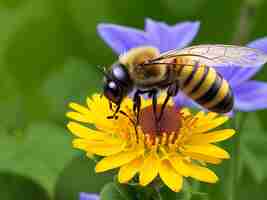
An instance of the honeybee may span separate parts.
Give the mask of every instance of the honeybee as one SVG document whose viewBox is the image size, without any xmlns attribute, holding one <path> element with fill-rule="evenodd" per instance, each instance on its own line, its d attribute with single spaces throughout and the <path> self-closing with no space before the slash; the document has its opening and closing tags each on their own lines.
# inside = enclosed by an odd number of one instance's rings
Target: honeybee
<svg viewBox="0 0 267 200">
<path fill-rule="evenodd" d="M 156 48 L 148 46 L 144 46 L 131 49 L 127 52 L 119 57 L 118 61 L 113 64 L 105 73 L 104 84 L 104 95 L 113 103 L 117 105 L 116 109 L 112 118 L 119 112 L 121 103 L 125 97 L 134 91 L 133 100 L 133 110 L 136 114 L 138 120 L 141 104 L 141 99 L 140 95 L 147 94 L 153 99 L 153 109 L 156 120 L 160 120 L 164 109 L 169 99 L 177 95 L 180 91 L 206 109 L 219 113 L 226 113 L 232 110 L 234 103 L 233 93 L 228 81 L 224 79 L 220 73 L 215 70 L 216 68 L 247 67 L 256 67 L 262 65 L 267 62 L 267 55 L 259 50 L 246 47 L 230 45 L 222 45 L 200 45 L 188 47 L 180 50 L 175 49 L 161 54 Z M 158 116 L 156 111 L 157 103 L 157 95 L 161 89 L 167 89 L 167 95 L 165 100 L 161 107 L 161 110 Z"/>
</svg>

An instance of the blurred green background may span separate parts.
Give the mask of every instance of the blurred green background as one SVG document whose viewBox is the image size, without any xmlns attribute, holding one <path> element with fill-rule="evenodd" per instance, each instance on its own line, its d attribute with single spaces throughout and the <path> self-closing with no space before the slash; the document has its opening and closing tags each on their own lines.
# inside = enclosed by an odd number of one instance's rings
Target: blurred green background
<svg viewBox="0 0 267 200">
<path fill-rule="evenodd" d="M 97 70 L 96 65 L 108 65 L 117 58 L 96 33 L 96 25 L 101 22 L 106 22 L 136 27 L 142 29 L 146 17 L 166 22 L 170 24 L 185 20 L 201 20 L 201 29 L 194 43 L 232 43 L 237 37 L 242 44 L 260 37 L 267 36 L 267 22 L 266 17 L 267 1 L 253 0 L 225 0 L 221 1 L 201 0 L 134 0 L 27 0 L 0 0 L 0 175 L 0 200 L 34 199 L 45 200 L 51 199 L 64 200 L 71 200 L 78 199 L 78 192 L 99 192 L 102 186 L 113 177 L 108 174 L 95 175 L 93 171 L 94 163 L 86 158 L 84 154 L 71 148 L 71 134 L 65 129 L 66 119 L 67 103 L 74 100 L 84 104 L 86 96 L 101 90 L 101 75 Z M 194 183 L 194 187 L 209 194 L 201 194 L 183 195 L 183 199 L 215 199 L 219 200 L 232 199 L 266 199 L 267 193 L 267 135 L 266 110 L 246 115 L 250 122 L 244 126 L 239 150 L 235 153 L 235 139 L 228 141 L 226 147 L 233 155 L 233 160 L 227 161 L 214 169 L 221 178 L 218 184 L 212 185 Z M 240 20 L 245 7 L 249 13 L 248 24 L 244 28 L 248 31 L 239 39 Z M 266 66 L 256 78 L 267 81 L 267 70 Z M 237 176 L 234 166 L 237 160 L 239 168 Z"/>
</svg>

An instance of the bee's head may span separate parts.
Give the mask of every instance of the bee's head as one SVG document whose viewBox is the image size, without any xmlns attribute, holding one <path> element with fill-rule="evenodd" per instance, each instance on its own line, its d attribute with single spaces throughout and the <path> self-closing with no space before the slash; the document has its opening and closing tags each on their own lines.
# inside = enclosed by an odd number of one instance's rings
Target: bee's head
<svg viewBox="0 0 267 200">
<path fill-rule="evenodd" d="M 105 98 L 106 97 L 112 102 L 118 105 L 127 94 L 132 90 L 133 86 L 133 84 L 128 72 L 127 67 L 119 63 L 114 63 L 111 67 L 109 71 L 105 74 L 104 81 L 104 88 L 103 86 Z"/>
</svg>

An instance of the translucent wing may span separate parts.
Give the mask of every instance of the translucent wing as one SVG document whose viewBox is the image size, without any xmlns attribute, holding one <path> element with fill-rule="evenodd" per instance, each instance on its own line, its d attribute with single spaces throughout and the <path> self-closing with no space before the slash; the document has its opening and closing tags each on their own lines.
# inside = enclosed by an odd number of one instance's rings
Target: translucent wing
<svg viewBox="0 0 267 200">
<path fill-rule="evenodd" d="M 189 60 L 190 64 L 194 65 L 195 63 L 206 64 L 207 66 L 218 67 L 257 67 L 262 65 L 267 62 L 267 55 L 261 51 L 256 49 L 246 47 L 231 45 L 225 45 L 217 44 L 215 45 L 198 45 L 178 50 L 176 49 L 163 53 L 159 57 L 152 61 L 159 61 L 163 59 L 171 58 L 175 57 L 179 58 L 180 57 L 188 58 L 187 61 Z"/>
</svg>

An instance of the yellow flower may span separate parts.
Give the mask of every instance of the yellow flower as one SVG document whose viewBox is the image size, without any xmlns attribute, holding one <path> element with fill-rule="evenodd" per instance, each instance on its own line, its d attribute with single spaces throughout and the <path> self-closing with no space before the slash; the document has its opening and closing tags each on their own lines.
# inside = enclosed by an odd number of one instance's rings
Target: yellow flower
<svg viewBox="0 0 267 200">
<path fill-rule="evenodd" d="M 191 177 L 200 181 L 211 183 L 215 183 L 218 179 L 215 173 L 206 167 L 206 163 L 215 164 L 219 164 L 224 159 L 228 159 L 230 156 L 226 151 L 219 147 L 213 144 L 229 138 L 236 132 L 231 129 L 216 130 L 210 131 L 219 126 L 229 119 L 225 116 L 219 116 L 215 113 L 208 113 L 200 112 L 194 115 L 187 108 L 180 109 L 174 106 L 173 102 L 169 102 L 164 112 L 161 121 L 156 125 L 153 114 L 152 103 L 150 99 L 142 99 L 142 105 L 140 115 L 140 122 L 136 129 L 133 123 L 134 115 L 132 111 L 132 99 L 125 99 L 122 104 L 121 109 L 128 115 L 126 116 L 120 113 L 118 119 L 106 119 L 115 112 L 110 110 L 108 99 L 97 94 L 87 99 L 87 107 L 74 103 L 70 103 L 70 106 L 74 111 L 66 113 L 68 117 L 78 122 L 70 121 L 67 126 L 70 131 L 77 137 L 73 141 L 73 147 L 84 150 L 89 157 L 93 154 L 104 157 L 96 164 L 95 172 L 102 172 L 113 169 L 119 168 L 118 179 L 120 183 L 128 183 L 134 176 L 139 175 L 139 184 L 145 186 L 152 182 L 158 175 L 170 189 L 176 192 L 181 190 L 183 182 L 183 177 Z M 164 95 L 159 98 L 158 109 L 163 101 Z M 87 127 L 86 124 L 92 124 L 96 127 L 94 129 Z M 83 125 L 77 122 L 85 123 Z"/>
</svg>

